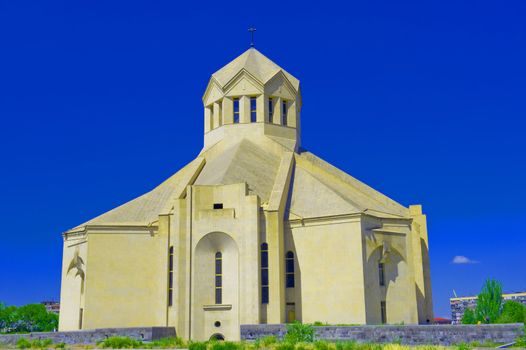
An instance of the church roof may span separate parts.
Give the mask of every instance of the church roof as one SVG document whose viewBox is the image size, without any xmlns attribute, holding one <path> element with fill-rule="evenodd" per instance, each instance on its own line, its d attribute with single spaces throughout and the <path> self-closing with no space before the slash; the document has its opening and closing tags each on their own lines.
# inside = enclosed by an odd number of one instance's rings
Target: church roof
<svg viewBox="0 0 526 350">
<path fill-rule="evenodd" d="M 68 231 L 74 231 L 88 225 L 110 225 L 114 224 L 121 225 L 126 224 L 135 225 L 140 225 L 149 224 L 158 220 L 158 215 L 169 211 L 173 205 L 175 199 L 180 196 L 188 184 L 194 180 L 194 176 L 203 165 L 204 161 L 202 158 L 198 157 L 190 163 L 166 180 L 151 191 L 88 221 Z"/>
<path fill-rule="evenodd" d="M 296 166 L 291 184 L 292 188 L 289 209 L 289 219 L 296 217 L 305 218 L 357 213 L 361 212 L 383 217 L 409 217 L 408 209 L 360 181 L 307 151 L 296 154 Z"/>
<path fill-rule="evenodd" d="M 269 142 L 286 151 L 286 148 L 269 138 L 264 141 L 260 139 L 253 141 L 246 139 L 223 145 L 219 144 L 204 153 L 151 191 L 70 230 L 75 231 L 87 225 L 142 225 L 154 223 L 158 220 L 158 215 L 168 213 L 173 206 L 174 200 L 183 196 L 187 185 L 226 185 L 247 182 L 249 192 L 260 197 L 263 204 L 268 202 L 276 178 L 283 153 L 270 150 Z M 295 154 L 295 160 L 289 196 L 287 215 L 289 219 L 300 218 L 310 218 L 359 213 L 367 213 L 374 216 L 396 218 L 410 217 L 408 209 L 379 192 L 307 151 Z"/>
<path fill-rule="evenodd" d="M 254 48 L 250 48 L 242 54 L 213 74 L 212 75 L 220 85 L 224 86 L 238 74 L 243 69 L 252 75 L 262 83 L 264 84 L 274 77 L 280 70 L 284 74 L 295 89 L 299 90 L 299 80 L 283 69 L 260 52 Z"/>
<path fill-rule="evenodd" d="M 257 194 L 261 198 L 262 202 L 267 202 L 270 196 L 280 162 L 280 157 L 273 154 L 267 151 L 262 147 L 246 139 L 244 139 L 217 154 L 205 155 L 206 159 L 206 164 L 201 173 L 196 180 L 195 185 L 225 185 L 246 182 L 248 186 L 249 193 Z"/>
</svg>

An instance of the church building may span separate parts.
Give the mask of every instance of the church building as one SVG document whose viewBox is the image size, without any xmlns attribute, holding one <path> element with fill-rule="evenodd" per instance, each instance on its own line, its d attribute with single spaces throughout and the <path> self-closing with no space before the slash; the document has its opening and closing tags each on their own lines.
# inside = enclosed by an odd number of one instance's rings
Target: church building
<svg viewBox="0 0 526 350">
<path fill-rule="evenodd" d="M 204 146 L 195 159 L 149 192 L 64 233 L 60 325 L 61 331 L 113 327 L 173 326 L 180 337 L 196 340 L 220 339 L 235 340 L 240 339 L 240 325 L 320 322 L 331 324 L 429 323 L 433 319 L 426 218 L 420 205 L 403 206 L 321 159 L 301 146 L 301 118 L 302 100 L 299 80 L 254 48 L 250 48 L 211 76 L 203 96 L 204 120 Z"/>
</svg>

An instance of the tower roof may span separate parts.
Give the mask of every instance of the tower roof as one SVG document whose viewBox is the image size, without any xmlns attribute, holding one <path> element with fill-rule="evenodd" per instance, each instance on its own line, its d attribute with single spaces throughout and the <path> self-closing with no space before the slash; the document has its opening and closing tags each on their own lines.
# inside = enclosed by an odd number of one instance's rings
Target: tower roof
<svg viewBox="0 0 526 350">
<path fill-rule="evenodd" d="M 286 71 L 260 52 L 254 48 L 250 48 L 212 75 L 220 85 L 224 86 L 242 70 L 246 71 L 252 75 L 262 83 L 264 84 L 275 76 L 278 72 L 282 71 L 294 88 L 297 90 L 299 89 L 299 80 Z"/>
</svg>

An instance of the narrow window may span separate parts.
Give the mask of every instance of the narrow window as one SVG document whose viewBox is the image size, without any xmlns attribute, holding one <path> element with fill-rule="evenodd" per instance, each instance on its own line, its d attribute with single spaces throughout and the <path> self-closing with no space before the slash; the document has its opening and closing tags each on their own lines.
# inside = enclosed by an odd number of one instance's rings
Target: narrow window
<svg viewBox="0 0 526 350">
<path fill-rule="evenodd" d="M 287 101 L 282 101 L 282 125 L 287 126 L 288 122 L 287 121 Z"/>
<path fill-rule="evenodd" d="M 292 288 L 295 286 L 294 269 L 294 253 L 290 251 L 286 253 L 285 264 L 286 262 L 286 287 L 288 288 Z"/>
<path fill-rule="evenodd" d="M 170 246 L 169 251 L 169 274 L 168 279 L 169 277 L 168 290 L 168 306 L 172 306 L 173 304 L 173 276 L 174 256 L 174 250 L 173 246 Z"/>
<path fill-rule="evenodd" d="M 269 304 L 269 278 L 268 271 L 269 273 L 268 264 L 268 243 L 262 243 L 261 246 L 261 288 L 262 288 L 261 292 L 262 296 L 261 299 L 263 304 Z"/>
<path fill-rule="evenodd" d="M 222 256 L 221 252 L 217 252 L 215 255 L 215 303 L 218 304 L 222 304 Z"/>
<path fill-rule="evenodd" d="M 240 113 L 240 111 L 239 98 L 234 98 L 233 103 L 233 123 L 239 123 Z"/>
<path fill-rule="evenodd" d="M 385 301 L 381 301 L 380 303 L 381 313 L 381 320 L 382 324 L 386 324 L 387 323 L 386 310 L 386 303 Z"/>
<path fill-rule="evenodd" d="M 250 108 L 251 122 L 253 123 L 257 122 L 257 101 L 256 97 L 251 97 L 250 100 Z"/>
<path fill-rule="evenodd" d="M 213 205 L 213 209 L 223 209 L 223 203 L 214 203 Z"/>
<path fill-rule="evenodd" d="M 378 264 L 379 276 L 379 285 L 381 286 L 385 286 L 385 276 L 384 267 L 384 263 L 380 263 Z"/>
<path fill-rule="evenodd" d="M 271 123 L 272 123 L 273 117 L 274 103 L 273 98 L 269 98 L 268 103 L 268 114 L 269 120 L 266 122 Z"/>
</svg>

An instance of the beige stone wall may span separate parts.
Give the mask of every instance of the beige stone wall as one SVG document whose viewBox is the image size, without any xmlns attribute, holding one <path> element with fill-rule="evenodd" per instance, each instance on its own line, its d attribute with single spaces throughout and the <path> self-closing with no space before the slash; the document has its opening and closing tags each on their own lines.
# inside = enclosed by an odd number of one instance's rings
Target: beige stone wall
<svg viewBox="0 0 526 350">
<path fill-rule="evenodd" d="M 166 235 L 156 234 L 152 236 L 149 232 L 112 232 L 111 234 L 103 233 L 90 233 L 88 257 L 89 263 L 86 274 L 86 296 L 83 328 L 88 329 L 108 327 L 165 326 L 167 319 L 166 307 L 167 303 L 167 244 Z"/>
<path fill-rule="evenodd" d="M 62 275 L 61 290 L 61 306 L 59 322 L 59 330 L 64 331 L 75 330 L 79 329 L 80 321 L 80 309 L 84 307 L 84 297 L 85 295 L 84 280 L 81 276 L 77 275 L 77 269 L 68 269 L 76 254 L 85 262 L 81 265 L 85 272 L 87 261 L 87 244 L 85 235 L 72 236 L 64 240 L 63 247 Z"/>
<path fill-rule="evenodd" d="M 351 323 L 363 324 L 366 320 L 366 313 L 364 301 L 364 280 L 362 254 L 362 242 L 360 221 L 355 219 L 340 223 L 323 222 L 297 227 L 292 227 L 292 244 L 295 249 L 298 267 L 298 277 L 296 283 L 301 300 L 301 321 L 306 324 L 318 321 L 334 324 Z"/>
</svg>

